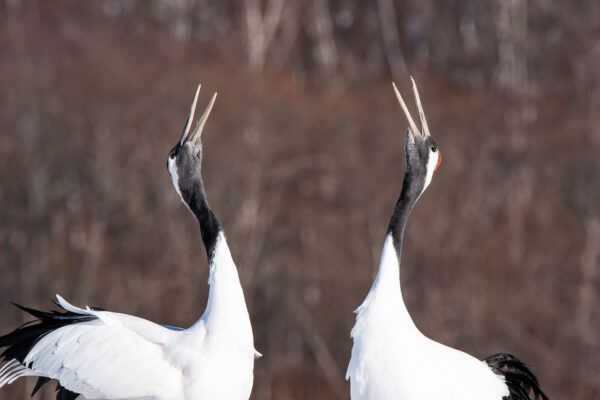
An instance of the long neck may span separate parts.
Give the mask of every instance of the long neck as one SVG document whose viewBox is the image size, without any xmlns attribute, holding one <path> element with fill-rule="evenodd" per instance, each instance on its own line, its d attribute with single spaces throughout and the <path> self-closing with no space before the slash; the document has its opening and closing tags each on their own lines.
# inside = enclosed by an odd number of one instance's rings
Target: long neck
<svg viewBox="0 0 600 400">
<path fill-rule="evenodd" d="M 200 226 L 201 236 L 206 250 L 209 263 L 213 260 L 218 237 L 222 229 L 221 225 L 209 205 L 206 196 L 202 180 L 201 178 L 192 182 L 181 189 L 181 195 L 183 200 L 197 219 Z"/>
<path fill-rule="evenodd" d="M 417 178 L 408 170 L 405 174 L 401 193 L 395 207 L 388 226 L 387 234 L 392 236 L 393 244 L 397 255 L 398 263 L 400 262 L 401 256 L 403 237 L 409 214 L 412 210 L 422 191 L 423 186 Z"/>
<path fill-rule="evenodd" d="M 415 332 L 420 336 L 419 332 L 409 314 L 402 297 L 400 282 L 400 264 L 403 236 L 408 217 L 422 190 L 418 180 L 408 170 L 405 175 L 402 190 L 389 223 L 377 276 L 364 304 L 378 304 L 375 309 L 383 311 L 382 318 L 388 323 L 393 325 L 397 324 L 398 328 L 401 332 Z M 387 312 L 392 312 L 392 318 Z"/>
<path fill-rule="evenodd" d="M 243 291 L 239 278 L 238 272 L 230 252 L 224 232 L 221 231 L 218 236 L 214 252 L 214 257 L 210 263 L 209 283 L 210 287 L 208 300 L 205 312 L 199 321 L 204 321 L 209 333 L 216 333 L 222 337 L 234 336 L 236 341 L 251 345 L 253 342 L 251 326 Z"/>
<path fill-rule="evenodd" d="M 209 206 L 207 201 L 201 178 L 182 189 L 181 196 L 199 222 L 202 239 L 207 252 L 209 267 L 209 296 L 205 312 L 198 322 L 204 321 L 209 332 L 216 333 L 221 337 L 225 337 L 223 332 L 228 332 L 239 336 L 236 340 L 243 342 L 249 346 L 253 346 L 252 332 L 246 304 L 237 269 L 231 255 L 223 228 Z"/>
</svg>

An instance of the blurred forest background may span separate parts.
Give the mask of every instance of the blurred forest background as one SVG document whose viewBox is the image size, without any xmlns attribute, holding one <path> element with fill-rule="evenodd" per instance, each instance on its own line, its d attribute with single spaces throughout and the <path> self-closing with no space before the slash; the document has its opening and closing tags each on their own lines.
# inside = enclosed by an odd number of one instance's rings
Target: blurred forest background
<svg viewBox="0 0 600 400">
<path fill-rule="evenodd" d="M 8 301 L 46 309 L 56 292 L 78 305 L 93 305 L 183 327 L 191 325 L 205 308 L 208 270 L 197 224 L 178 199 L 166 169 L 167 153 L 179 138 L 197 82 L 202 82 L 201 109 L 215 90 L 220 93 L 204 134 L 204 174 L 209 200 L 225 228 L 240 274 L 254 328 L 256 348 L 265 355 L 256 362 L 253 399 L 348 399 L 350 390 L 344 376 L 350 353 L 354 309 L 362 302 L 376 273 L 385 230 L 402 183 L 406 123 L 391 88 L 394 79 L 413 106 L 408 74 L 416 76 L 432 133 L 443 153 L 443 163 L 408 223 L 401 278 L 406 302 L 417 324 L 427 336 L 482 358 L 499 351 L 513 353 L 531 365 L 551 398 L 600 399 L 600 2 L 593 0 L 449 0 L 246 0 L 242 1 L 162 0 L 0 0 L 0 334 L 30 319 Z M 27 399 L 35 379 L 24 379 L 0 391 L 0 399 Z M 51 387 L 38 398 L 53 399 Z"/>
</svg>

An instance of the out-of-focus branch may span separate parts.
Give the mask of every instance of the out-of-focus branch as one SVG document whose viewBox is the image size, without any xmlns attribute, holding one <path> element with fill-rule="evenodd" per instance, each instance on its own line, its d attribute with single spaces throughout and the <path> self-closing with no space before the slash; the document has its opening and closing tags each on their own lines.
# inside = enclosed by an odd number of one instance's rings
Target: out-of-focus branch
<svg viewBox="0 0 600 400">
<path fill-rule="evenodd" d="M 496 32 L 498 43 L 498 55 L 497 80 L 500 87 L 505 89 L 514 94 L 522 94 L 527 92 L 528 77 L 527 76 L 527 54 L 525 50 L 525 46 L 527 38 L 527 5 L 525 0 L 498 0 L 499 11 L 496 23 Z"/>
<path fill-rule="evenodd" d="M 260 0 L 245 0 L 245 13 L 248 60 L 250 67 L 261 70 L 263 68 L 266 60 L 266 53 L 275 35 L 275 33 L 280 24 L 284 10 L 285 0 L 269 0 L 267 9 L 264 15 L 261 9 Z"/>
<path fill-rule="evenodd" d="M 590 344 L 596 343 L 598 334 L 593 328 L 592 323 L 593 311 L 597 304 L 596 299 L 596 290 L 600 258 L 600 221 L 594 213 L 588 213 L 583 222 L 583 226 L 585 233 L 585 240 L 584 249 L 581 258 L 581 266 L 582 270 L 580 287 L 579 292 L 579 303 L 577 309 L 577 320 L 578 328 L 583 339 Z"/>
<path fill-rule="evenodd" d="M 393 80 L 397 82 L 403 81 L 407 75 L 407 70 L 405 60 L 400 47 L 400 43 L 398 35 L 398 29 L 396 21 L 396 15 L 393 0 L 378 0 L 378 10 L 383 46 L 386 58 Z"/>
<path fill-rule="evenodd" d="M 72 297 L 76 299 L 83 299 L 91 297 L 95 289 L 93 284 L 100 266 L 105 243 L 105 235 L 106 221 L 103 215 L 102 219 L 97 217 L 92 220 L 88 231 L 85 236 L 85 250 L 84 259 L 79 269 L 79 277 L 77 284 L 74 288 L 74 293 Z"/>
<path fill-rule="evenodd" d="M 347 394 L 347 390 L 344 384 L 344 377 L 342 372 L 338 366 L 323 337 L 319 332 L 318 324 L 314 320 L 312 316 L 301 303 L 296 300 L 292 300 L 290 305 L 293 310 L 299 324 L 304 330 L 304 335 L 316 359 L 332 389 L 338 398 L 346 398 Z"/>
<path fill-rule="evenodd" d="M 339 56 L 333 29 L 331 14 L 327 0 L 314 0 L 312 10 L 312 31 L 315 42 L 315 55 L 317 60 L 320 65 L 326 79 L 335 79 L 335 73 L 339 60 Z"/>
</svg>

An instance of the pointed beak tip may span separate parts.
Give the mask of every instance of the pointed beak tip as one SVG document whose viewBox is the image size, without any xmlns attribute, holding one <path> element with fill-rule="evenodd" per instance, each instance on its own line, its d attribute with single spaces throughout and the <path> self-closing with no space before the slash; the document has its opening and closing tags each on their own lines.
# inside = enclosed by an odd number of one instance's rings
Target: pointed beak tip
<svg viewBox="0 0 600 400">
<path fill-rule="evenodd" d="M 420 131 L 410 114 L 410 113 L 402 97 L 395 84 L 393 86 L 398 101 L 406 117 L 409 124 L 409 129 L 413 135 L 414 135 L 414 132 L 420 133 Z"/>
<path fill-rule="evenodd" d="M 209 116 L 217 96 L 217 92 L 215 92 L 212 97 L 203 114 L 196 125 L 193 131 L 189 136 L 190 143 L 194 143 L 201 138 L 204 127 Z"/>
<path fill-rule="evenodd" d="M 201 83 L 199 83 L 195 92 L 194 98 L 190 107 L 190 109 L 184 130 L 180 139 L 179 144 L 183 144 L 186 139 L 187 138 L 193 122 L 196 106 L 199 95 L 199 93 L 201 89 Z"/>
</svg>

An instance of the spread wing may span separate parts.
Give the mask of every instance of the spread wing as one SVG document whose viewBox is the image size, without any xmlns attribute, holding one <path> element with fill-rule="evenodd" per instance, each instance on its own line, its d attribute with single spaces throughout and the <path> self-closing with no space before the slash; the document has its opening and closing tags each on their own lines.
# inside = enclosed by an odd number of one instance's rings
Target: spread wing
<svg viewBox="0 0 600 400">
<path fill-rule="evenodd" d="M 168 362 L 164 348 L 179 333 L 138 317 L 87 308 L 76 308 L 57 295 L 59 305 L 66 312 L 44 312 L 18 306 L 39 319 L 36 323 L 27 324 L 0 338 L 0 347 L 7 347 L 0 356 L 7 363 L 0 372 L 0 387 L 22 376 L 41 376 L 37 389 L 50 378 L 58 380 L 62 387 L 75 394 L 81 394 L 87 398 L 101 398 L 108 399 L 178 397 L 182 390 L 182 371 Z"/>
</svg>

